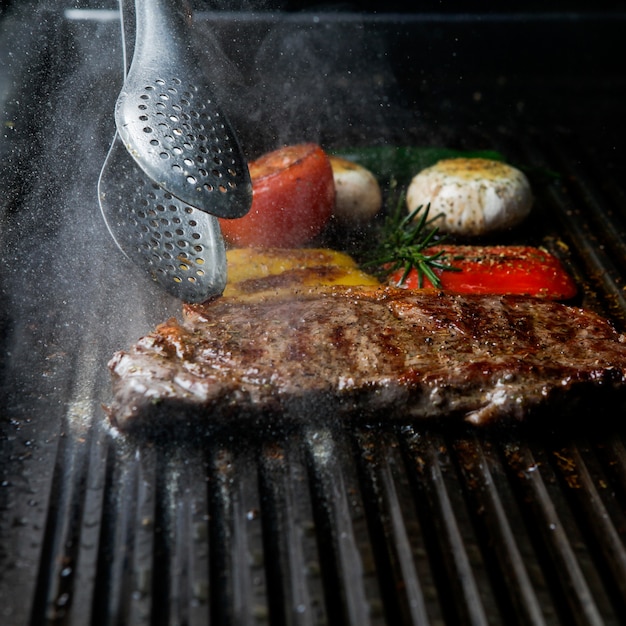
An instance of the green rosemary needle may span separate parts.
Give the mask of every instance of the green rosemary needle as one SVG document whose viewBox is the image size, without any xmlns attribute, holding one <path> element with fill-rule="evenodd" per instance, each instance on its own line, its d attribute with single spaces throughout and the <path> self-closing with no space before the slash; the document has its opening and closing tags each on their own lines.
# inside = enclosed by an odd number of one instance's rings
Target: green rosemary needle
<svg viewBox="0 0 626 626">
<path fill-rule="evenodd" d="M 437 218 L 428 219 L 430 209 L 430 205 L 421 205 L 409 214 L 404 213 L 401 199 L 395 212 L 390 215 L 384 227 L 382 238 L 370 260 L 366 261 L 363 265 L 372 266 L 378 266 L 387 276 L 403 268 L 403 274 L 398 284 L 403 284 L 412 270 L 416 270 L 418 277 L 418 284 L 421 289 L 425 276 L 435 288 L 441 288 L 441 282 L 434 269 L 455 271 L 459 269 L 445 263 L 442 258 L 445 252 L 440 250 L 432 254 L 425 254 L 424 250 L 431 246 L 438 232 L 438 226 L 429 228 L 432 221 Z M 439 243 L 444 239 L 438 239 Z"/>
</svg>

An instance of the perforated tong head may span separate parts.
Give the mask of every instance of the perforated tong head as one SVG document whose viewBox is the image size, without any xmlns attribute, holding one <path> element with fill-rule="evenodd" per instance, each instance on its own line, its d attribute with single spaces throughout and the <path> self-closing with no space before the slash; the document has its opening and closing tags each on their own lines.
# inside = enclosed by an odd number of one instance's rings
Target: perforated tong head
<svg viewBox="0 0 626 626">
<path fill-rule="evenodd" d="M 190 29 L 181 0 L 135 0 L 135 42 L 132 62 L 115 107 L 116 126 L 121 138 L 130 154 L 147 176 L 180 200 L 210 214 L 225 218 L 237 218 L 246 214 L 251 206 L 252 190 L 247 165 L 233 128 L 217 103 L 212 88 L 202 70 L 210 61 L 199 62 L 190 40 Z"/>
<path fill-rule="evenodd" d="M 115 108 L 117 132 L 100 175 L 98 186 L 100 208 L 110 233 L 118 246 L 129 259 L 144 269 L 167 292 L 183 301 L 198 302 L 220 296 L 226 285 L 226 254 L 218 218 L 240 218 L 250 209 L 252 188 L 246 163 L 234 132 L 215 103 L 206 80 L 194 81 L 200 67 L 192 51 L 183 9 L 177 2 L 161 0 L 137 0 L 134 6 L 126 0 L 120 0 L 124 56 L 124 69 L 128 68 L 129 51 L 134 48 L 133 58 Z"/>
</svg>

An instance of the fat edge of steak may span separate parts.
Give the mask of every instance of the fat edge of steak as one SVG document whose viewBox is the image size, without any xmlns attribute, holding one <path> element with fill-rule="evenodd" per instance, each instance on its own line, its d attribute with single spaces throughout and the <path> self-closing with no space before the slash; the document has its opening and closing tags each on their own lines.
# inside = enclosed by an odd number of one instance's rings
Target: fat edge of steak
<svg viewBox="0 0 626 626">
<path fill-rule="evenodd" d="M 582 308 L 527 297 L 454 295 L 387 288 L 375 289 L 333 288 L 252 300 L 223 298 L 211 303 L 184 306 L 182 323 L 172 318 L 141 339 L 127 351 L 116 352 L 109 364 L 113 380 L 113 401 L 107 412 L 113 424 L 125 431 L 164 421 L 174 424 L 197 420 L 212 421 L 269 415 L 300 419 L 323 417 L 436 418 L 454 414 L 478 425 L 504 418 L 523 419 L 531 409 L 549 402 L 560 406 L 591 393 L 623 392 L 626 388 L 626 339 L 606 320 Z"/>
</svg>

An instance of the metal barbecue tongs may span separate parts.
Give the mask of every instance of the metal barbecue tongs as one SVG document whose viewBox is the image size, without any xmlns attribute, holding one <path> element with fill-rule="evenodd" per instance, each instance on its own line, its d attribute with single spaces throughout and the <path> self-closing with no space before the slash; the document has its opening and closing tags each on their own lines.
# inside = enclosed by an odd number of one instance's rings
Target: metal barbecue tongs
<svg viewBox="0 0 626 626">
<path fill-rule="evenodd" d="M 179 0 L 120 0 L 125 81 L 116 104 L 115 115 L 117 131 L 99 178 L 98 192 L 101 211 L 112 237 L 125 255 L 147 271 L 167 292 L 184 301 L 198 302 L 221 295 L 226 283 L 226 253 L 217 217 L 234 218 L 244 216 L 251 206 L 252 189 L 247 166 L 233 130 L 217 105 L 192 48 L 186 14 Z"/>
</svg>

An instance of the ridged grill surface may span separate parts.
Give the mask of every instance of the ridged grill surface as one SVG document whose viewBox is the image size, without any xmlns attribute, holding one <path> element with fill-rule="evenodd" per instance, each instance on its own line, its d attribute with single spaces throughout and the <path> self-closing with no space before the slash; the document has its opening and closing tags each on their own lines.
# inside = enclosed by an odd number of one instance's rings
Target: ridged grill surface
<svg viewBox="0 0 626 626">
<path fill-rule="evenodd" d="M 14 608 L 13 623 L 77 623 L 108 624 L 181 623 L 424 624 L 465 623 L 482 624 L 543 623 L 619 624 L 626 608 L 626 546 L 625 542 L 626 448 L 622 435 L 611 435 L 583 443 L 561 438 L 539 442 L 493 439 L 470 433 L 448 436 L 408 426 L 380 429 L 315 428 L 271 437 L 268 441 L 239 441 L 217 436 L 205 449 L 122 446 L 96 430 L 85 441 L 62 440 L 57 450 L 51 481 L 52 491 L 34 583 L 34 601 Z"/>
<path fill-rule="evenodd" d="M 112 353 L 108 339 L 131 321 L 124 316 L 142 296 L 132 282 L 109 285 L 106 255 L 94 266 L 73 250 L 70 260 L 39 262 L 41 239 L 33 242 L 25 234 L 57 233 L 60 220 L 53 210 L 47 210 L 45 228 L 27 213 L 6 210 L 0 244 L 16 270 L 29 269 L 23 291 L 7 301 L 25 307 L 19 320 L 1 318 L 4 341 L 0 453 L 0 623 L 6 626 L 211 624 L 344 625 L 540 624 L 623 625 L 626 612 L 626 440 L 621 415 L 604 406 L 592 414 L 553 414 L 534 424 L 485 430 L 417 423 L 338 424 L 331 415 L 315 415 L 307 428 L 268 423 L 223 426 L 193 440 L 153 442 L 127 440 L 106 428 L 102 403 L 110 399 L 106 363 Z M 603 163 L 589 155 L 585 139 L 564 131 L 527 128 L 462 134 L 469 145 L 479 141 L 506 154 L 511 160 L 561 175 L 536 187 L 542 227 L 521 232 L 530 243 L 545 245 L 561 257 L 582 287 L 581 303 L 613 318 L 618 329 L 626 329 L 626 203 L 622 182 L 606 176 Z M 64 302 L 55 308 L 31 293 L 47 280 L 44 270 L 56 277 L 53 290 L 69 301 L 73 282 L 63 271 L 88 274 L 92 282 L 78 295 L 92 304 L 82 320 L 70 319 Z M 65 190 L 77 202 L 75 238 L 93 226 L 83 207 L 90 205 L 97 214 L 95 186 L 101 160 L 85 170 L 95 184 Z M 57 206 L 35 186 L 24 194 L 29 208 Z M 35 148 L 30 136 L 12 150 L 30 162 Z M 169 302 L 144 294 L 159 318 Z M 22 189 L 22 171 L 6 187 Z M 50 160 L 48 174 L 58 174 L 56 161 Z M 31 79 L 27 91 L 47 82 Z M 108 127 L 102 134 L 102 146 L 111 138 Z"/>
</svg>

